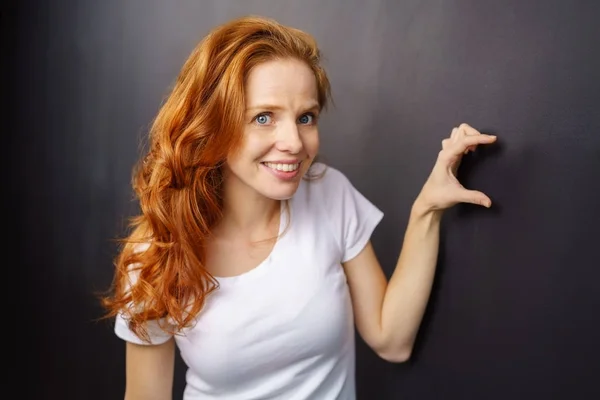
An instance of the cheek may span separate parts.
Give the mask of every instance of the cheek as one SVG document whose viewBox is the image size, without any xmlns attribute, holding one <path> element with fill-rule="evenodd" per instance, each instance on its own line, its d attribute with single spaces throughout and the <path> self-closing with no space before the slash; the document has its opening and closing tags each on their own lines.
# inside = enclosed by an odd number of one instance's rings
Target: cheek
<svg viewBox="0 0 600 400">
<path fill-rule="evenodd" d="M 308 133 L 305 137 L 303 145 L 308 155 L 312 158 L 316 156 L 319 150 L 320 144 L 319 132 L 316 128 L 313 132 Z"/>
<path fill-rule="evenodd" d="M 241 159 L 248 161 L 253 161 L 265 155 L 269 150 L 271 146 L 263 135 L 250 134 L 245 136 L 239 153 Z"/>
</svg>

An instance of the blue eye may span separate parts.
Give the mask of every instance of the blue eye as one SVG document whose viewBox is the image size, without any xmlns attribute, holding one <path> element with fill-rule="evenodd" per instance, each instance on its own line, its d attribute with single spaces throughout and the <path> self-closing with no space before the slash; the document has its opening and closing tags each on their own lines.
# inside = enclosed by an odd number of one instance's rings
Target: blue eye
<svg viewBox="0 0 600 400">
<path fill-rule="evenodd" d="M 260 125 L 265 125 L 270 123 L 271 122 L 270 120 L 271 116 L 263 113 L 264 114 L 260 114 L 255 117 L 255 121 Z"/>
<path fill-rule="evenodd" d="M 314 120 L 314 115 L 309 113 L 310 114 L 305 114 L 300 117 L 298 121 L 299 121 L 299 123 L 307 125 L 308 124 L 312 124 Z"/>
</svg>

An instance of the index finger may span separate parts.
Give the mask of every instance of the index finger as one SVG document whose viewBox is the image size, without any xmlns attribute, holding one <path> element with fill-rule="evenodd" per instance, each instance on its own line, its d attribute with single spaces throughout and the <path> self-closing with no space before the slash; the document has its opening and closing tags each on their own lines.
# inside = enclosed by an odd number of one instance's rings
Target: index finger
<svg viewBox="0 0 600 400">
<path fill-rule="evenodd" d="M 480 134 L 482 133 L 480 132 L 468 124 L 464 123 L 462 123 L 459 127 L 459 129 L 464 131 L 467 136 L 481 135 Z"/>
<path fill-rule="evenodd" d="M 498 138 L 494 135 L 483 134 L 477 133 L 479 134 L 468 136 L 464 136 L 461 140 L 456 143 L 455 152 L 457 154 L 461 154 L 465 152 L 468 147 L 472 146 L 476 146 L 482 144 L 486 144 L 493 143 Z"/>
</svg>

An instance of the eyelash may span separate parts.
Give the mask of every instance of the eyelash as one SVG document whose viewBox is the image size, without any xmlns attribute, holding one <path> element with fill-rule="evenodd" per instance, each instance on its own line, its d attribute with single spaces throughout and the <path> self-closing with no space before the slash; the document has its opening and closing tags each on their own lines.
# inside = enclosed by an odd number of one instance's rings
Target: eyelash
<svg viewBox="0 0 600 400">
<path fill-rule="evenodd" d="M 317 120 L 317 116 L 315 113 L 311 112 L 306 112 L 308 113 L 303 114 L 299 119 L 305 116 L 308 116 L 312 118 L 312 122 L 305 124 L 302 125 L 313 125 L 315 124 Z M 253 118 L 251 122 L 257 122 L 257 119 L 262 116 L 267 116 L 272 118 L 273 117 L 273 113 L 269 112 L 263 112 L 258 114 Z M 268 124 L 257 124 L 261 126 L 265 126 Z"/>
</svg>

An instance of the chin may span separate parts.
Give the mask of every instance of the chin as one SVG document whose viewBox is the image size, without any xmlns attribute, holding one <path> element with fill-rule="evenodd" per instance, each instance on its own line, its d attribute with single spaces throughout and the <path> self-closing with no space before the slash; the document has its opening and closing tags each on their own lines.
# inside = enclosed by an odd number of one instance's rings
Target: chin
<svg viewBox="0 0 600 400">
<path fill-rule="evenodd" d="M 272 187 L 261 191 L 261 194 L 266 197 L 275 200 L 288 200 L 292 198 L 295 194 L 298 188 L 298 183 L 286 183 L 288 184 L 277 185 L 282 187 L 276 188 Z"/>
</svg>

